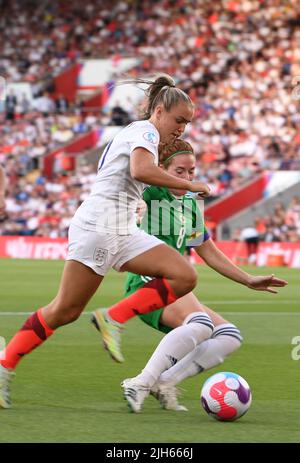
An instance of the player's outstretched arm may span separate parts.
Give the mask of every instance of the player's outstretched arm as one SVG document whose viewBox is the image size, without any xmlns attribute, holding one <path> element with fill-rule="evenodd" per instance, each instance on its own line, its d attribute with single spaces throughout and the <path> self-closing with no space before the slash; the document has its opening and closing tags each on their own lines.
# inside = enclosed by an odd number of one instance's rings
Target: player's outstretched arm
<svg viewBox="0 0 300 463">
<path fill-rule="evenodd" d="M 222 275 L 234 281 L 244 285 L 251 289 L 261 291 L 265 291 L 273 293 L 277 293 L 278 292 L 272 288 L 275 287 L 284 287 L 289 283 L 272 275 L 264 276 L 255 276 L 251 275 L 236 265 L 219 249 L 217 247 L 211 239 L 209 239 L 195 249 L 198 254 L 206 263 L 210 267 Z"/>
<path fill-rule="evenodd" d="M 137 148 L 131 153 L 130 162 L 130 170 L 132 177 L 141 182 L 149 185 L 160 186 L 176 189 L 183 189 L 189 191 L 198 192 L 203 197 L 208 197 L 210 194 L 210 188 L 205 183 L 199 182 L 192 182 L 186 179 L 176 177 L 168 173 L 164 170 L 155 165 L 153 155 L 147 150 L 143 148 Z"/>
</svg>

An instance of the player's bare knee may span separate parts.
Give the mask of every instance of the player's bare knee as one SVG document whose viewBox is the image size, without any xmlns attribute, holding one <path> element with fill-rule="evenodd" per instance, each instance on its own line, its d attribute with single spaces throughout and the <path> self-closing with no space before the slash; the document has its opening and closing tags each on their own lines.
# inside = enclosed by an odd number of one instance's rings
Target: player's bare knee
<svg viewBox="0 0 300 463">
<path fill-rule="evenodd" d="M 182 296 L 192 291 L 195 287 L 197 283 L 197 274 L 193 267 L 190 267 L 192 268 L 186 270 L 183 274 L 180 275 L 177 281 L 178 287 L 178 292 L 180 292 Z"/>
<path fill-rule="evenodd" d="M 198 276 L 196 270 L 192 267 L 190 267 L 188 271 L 184 274 L 183 279 L 186 285 L 187 291 L 188 292 L 192 291 L 195 287 L 197 283 L 197 280 Z"/>
<path fill-rule="evenodd" d="M 77 320 L 82 312 L 83 308 L 85 307 L 77 306 L 71 306 L 73 305 L 68 306 L 64 305 L 64 307 L 58 304 L 50 309 L 49 308 L 48 316 L 51 321 L 56 327 L 65 325 L 73 322 Z"/>
</svg>

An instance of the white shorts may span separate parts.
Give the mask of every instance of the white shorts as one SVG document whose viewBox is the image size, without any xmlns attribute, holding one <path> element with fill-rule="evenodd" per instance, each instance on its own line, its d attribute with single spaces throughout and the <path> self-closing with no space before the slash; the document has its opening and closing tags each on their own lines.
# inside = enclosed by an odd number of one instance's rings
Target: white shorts
<svg viewBox="0 0 300 463">
<path fill-rule="evenodd" d="M 132 235 L 98 234 L 98 232 L 86 230 L 72 223 L 69 229 L 69 238 L 68 251 L 66 260 L 73 260 L 78 261 L 93 269 L 95 273 L 103 276 L 112 268 L 119 271 L 124 264 L 135 257 L 158 245 L 165 243 L 154 236 L 150 235 L 139 229 Z"/>
</svg>

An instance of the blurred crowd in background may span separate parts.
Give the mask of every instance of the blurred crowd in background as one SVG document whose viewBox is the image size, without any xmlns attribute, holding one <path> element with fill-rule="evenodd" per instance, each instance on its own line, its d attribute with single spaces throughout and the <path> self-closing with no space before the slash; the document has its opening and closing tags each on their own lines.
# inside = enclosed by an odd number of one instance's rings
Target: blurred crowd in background
<svg viewBox="0 0 300 463">
<path fill-rule="evenodd" d="M 187 128 L 186 137 L 193 146 L 197 155 L 196 179 L 210 183 L 215 198 L 219 198 L 237 189 L 265 170 L 300 170 L 300 108 L 298 96 L 297 78 L 300 74 L 300 2 L 296 0 L 217 0 L 213 3 L 196 0 L 155 0 L 131 1 L 97 0 L 81 2 L 13 0 L 9 2 L 0 0 L 0 75 L 12 82 L 34 82 L 44 80 L 48 82 L 69 66 L 82 59 L 138 56 L 141 62 L 132 72 L 133 77 L 165 72 L 173 76 L 180 87 L 188 92 L 195 104 L 195 118 Z M 94 128 L 127 123 L 137 118 L 137 109 L 130 105 L 108 111 L 84 112 L 79 100 L 70 105 L 62 95 L 53 100 L 50 85 L 29 102 L 24 94 L 18 101 L 12 91 L 8 93 L 0 119 L 0 160 L 9 178 L 7 205 L 8 220 L 0 222 L 0 234 L 28 234 L 42 236 L 66 236 L 69 220 L 87 192 L 95 174 L 94 166 L 82 165 L 77 172 L 58 172 L 51 181 L 44 179 L 41 169 L 43 157 L 54 148 L 63 146 L 77 136 Z M 298 241 L 300 236 L 299 199 L 295 198 L 287 210 L 278 204 L 274 215 L 258 220 L 256 226 L 262 239 L 269 241 Z"/>
<path fill-rule="evenodd" d="M 280 202 L 276 203 L 273 209 L 272 214 L 264 216 L 265 217 L 260 216 L 256 218 L 253 227 L 246 227 L 244 230 L 236 229 L 232 238 L 237 241 L 244 241 L 248 238 L 256 238 L 258 243 L 259 241 L 270 242 L 300 242 L 300 197 L 294 196 L 288 206 L 286 207 Z"/>
</svg>

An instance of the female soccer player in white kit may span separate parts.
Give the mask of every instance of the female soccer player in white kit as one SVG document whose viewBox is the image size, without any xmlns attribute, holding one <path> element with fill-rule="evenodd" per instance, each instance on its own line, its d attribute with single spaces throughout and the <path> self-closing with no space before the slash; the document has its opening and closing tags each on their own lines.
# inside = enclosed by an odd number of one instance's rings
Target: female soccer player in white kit
<svg viewBox="0 0 300 463">
<path fill-rule="evenodd" d="M 104 276 L 111 267 L 117 270 L 156 277 L 152 282 L 146 284 L 136 292 L 109 309 L 106 320 L 102 320 L 104 343 L 111 354 L 118 362 L 123 360 L 119 345 L 119 330 L 118 326 L 137 314 L 146 313 L 170 304 L 193 289 L 197 279 L 195 270 L 180 254 L 155 237 L 149 235 L 138 229 L 135 224 L 135 212 L 138 200 L 142 197 L 143 183 L 147 184 L 188 190 L 202 193 L 203 197 L 209 195 L 209 188 L 205 184 L 177 178 L 160 169 L 158 165 L 157 149 L 159 141 L 170 142 L 184 132 L 186 125 L 193 118 L 193 105 L 187 94 L 175 87 L 174 81 L 168 76 L 160 76 L 153 82 L 148 82 L 148 105 L 145 115 L 145 120 L 134 122 L 119 132 L 106 149 L 100 161 L 98 174 L 90 195 L 79 208 L 72 221 L 69 232 L 69 246 L 59 290 L 55 298 L 28 318 L 23 326 L 15 335 L 0 356 L 0 408 L 7 408 L 11 406 L 9 390 L 9 384 L 18 363 L 22 357 L 44 342 L 58 327 L 75 321 L 79 316 L 101 283 Z M 202 331 L 199 326 L 199 342 L 207 338 L 207 331 L 203 324 Z"/>
</svg>

